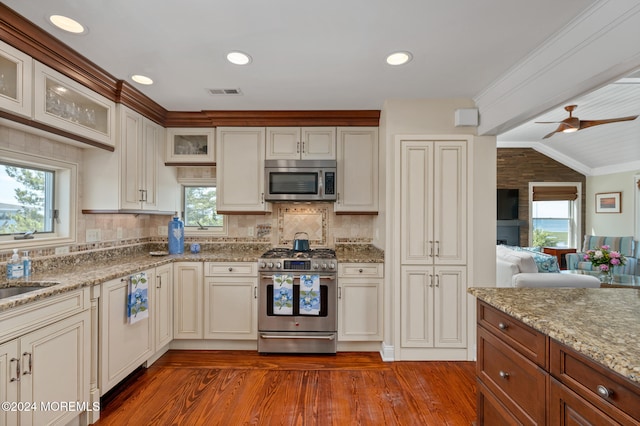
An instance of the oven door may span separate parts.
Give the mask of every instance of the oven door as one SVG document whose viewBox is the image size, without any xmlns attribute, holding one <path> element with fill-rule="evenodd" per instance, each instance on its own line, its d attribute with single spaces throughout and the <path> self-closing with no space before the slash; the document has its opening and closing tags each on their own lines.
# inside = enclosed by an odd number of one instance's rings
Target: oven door
<svg viewBox="0 0 640 426">
<path fill-rule="evenodd" d="M 260 278 L 258 304 L 258 331 L 319 332 L 337 332 L 337 282 L 335 274 L 308 274 L 312 275 L 319 275 L 320 292 L 319 296 L 320 304 L 318 311 L 313 313 L 306 313 L 304 307 L 301 308 L 300 295 L 300 274 L 293 274 L 293 294 L 290 305 L 284 310 L 278 308 L 274 295 L 277 297 L 277 291 L 274 291 L 274 275 L 261 273 Z"/>
</svg>

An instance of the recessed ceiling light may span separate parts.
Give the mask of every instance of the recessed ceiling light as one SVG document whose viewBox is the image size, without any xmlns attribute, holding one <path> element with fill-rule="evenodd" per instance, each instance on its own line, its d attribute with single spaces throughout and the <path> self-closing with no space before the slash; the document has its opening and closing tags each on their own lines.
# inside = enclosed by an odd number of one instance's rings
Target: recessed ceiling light
<svg viewBox="0 0 640 426">
<path fill-rule="evenodd" d="M 400 52 L 395 52 L 387 56 L 386 61 L 389 65 L 397 66 L 398 65 L 402 65 L 410 61 L 411 61 L 412 57 L 411 52 L 402 51 Z"/>
<path fill-rule="evenodd" d="M 65 31 L 75 34 L 82 34 L 86 32 L 86 28 L 81 24 L 75 20 L 71 18 L 65 16 L 59 15 L 51 15 L 49 18 L 50 22 L 57 27 Z"/>
<path fill-rule="evenodd" d="M 132 75 L 131 78 L 134 82 L 145 85 L 149 85 L 153 84 L 153 80 L 147 76 L 136 74 L 137 75 Z"/>
<path fill-rule="evenodd" d="M 232 63 L 238 65 L 245 65 L 250 63 L 252 59 L 249 55 L 239 51 L 232 51 L 227 54 L 227 60 Z"/>
</svg>

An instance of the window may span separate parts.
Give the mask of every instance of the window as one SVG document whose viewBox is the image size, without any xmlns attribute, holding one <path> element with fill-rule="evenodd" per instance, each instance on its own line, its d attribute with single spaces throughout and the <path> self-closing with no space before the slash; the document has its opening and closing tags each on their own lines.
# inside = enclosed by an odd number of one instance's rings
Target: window
<svg viewBox="0 0 640 426">
<path fill-rule="evenodd" d="M 183 216 L 186 234 L 226 234 L 226 227 L 223 215 L 217 214 L 216 207 L 216 189 L 215 185 L 183 185 Z"/>
<path fill-rule="evenodd" d="M 53 220 L 55 209 L 53 192 L 55 172 L 50 170 L 43 170 L 0 162 L 0 179 L 2 183 L 0 187 L 0 235 L 23 234 L 27 232 L 50 233 L 54 232 L 54 224 Z"/>
<path fill-rule="evenodd" d="M 75 214 L 77 165 L 60 161 L 0 149 L 0 248 L 27 248 L 31 246 L 45 246 L 51 244 L 69 243 L 75 241 Z M 14 237 L 33 231 L 33 239 L 15 239 Z"/>
<path fill-rule="evenodd" d="M 575 184 L 557 183 L 536 183 L 530 185 L 530 228 L 531 232 L 530 237 L 531 245 L 539 247 L 577 247 L 580 229 L 580 207 L 581 187 L 580 183 Z"/>
</svg>

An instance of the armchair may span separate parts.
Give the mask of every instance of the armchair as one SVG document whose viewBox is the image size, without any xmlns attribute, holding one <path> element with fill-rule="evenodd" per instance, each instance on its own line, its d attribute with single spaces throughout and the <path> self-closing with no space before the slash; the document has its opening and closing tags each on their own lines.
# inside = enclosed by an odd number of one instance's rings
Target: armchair
<svg viewBox="0 0 640 426">
<path fill-rule="evenodd" d="M 621 237 L 599 236 L 585 235 L 582 250 L 576 253 L 570 253 L 566 255 L 567 270 L 595 270 L 590 262 L 583 259 L 586 251 L 599 248 L 604 245 L 609 245 L 612 250 L 618 251 L 626 257 L 626 264 L 621 266 L 617 266 L 613 269 L 615 274 L 623 274 L 634 275 L 638 274 L 638 260 L 635 254 L 635 242 L 633 237 Z"/>
</svg>

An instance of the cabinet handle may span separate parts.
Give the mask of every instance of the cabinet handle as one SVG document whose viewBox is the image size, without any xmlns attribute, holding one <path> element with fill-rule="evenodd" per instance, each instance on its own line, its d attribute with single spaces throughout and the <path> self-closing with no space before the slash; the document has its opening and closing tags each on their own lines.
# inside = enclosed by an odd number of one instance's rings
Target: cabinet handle
<svg viewBox="0 0 640 426">
<path fill-rule="evenodd" d="M 306 142 L 302 141 L 302 153 L 305 153 L 305 143 Z"/>
<path fill-rule="evenodd" d="M 32 374 L 32 354 L 28 352 L 24 352 L 22 356 L 24 360 L 25 355 L 26 356 L 28 356 L 28 362 L 25 364 L 28 365 L 28 371 L 26 368 L 22 373 L 22 375 L 28 375 Z"/>
<path fill-rule="evenodd" d="M 436 240 L 435 243 L 436 247 L 436 251 L 435 256 L 438 257 L 439 257 L 439 241 Z"/>
<path fill-rule="evenodd" d="M 257 299 L 257 286 L 254 286 L 254 299 Z"/>
<path fill-rule="evenodd" d="M 10 360 L 10 364 L 14 362 L 16 363 L 16 367 L 15 371 L 16 375 L 15 377 L 11 377 L 10 382 L 15 382 L 20 381 L 20 360 L 17 358 L 11 358 Z"/>
<path fill-rule="evenodd" d="M 341 292 L 341 288 L 342 287 L 338 286 L 338 299 L 341 299 L 342 297 Z"/>
<path fill-rule="evenodd" d="M 261 196 L 261 203 L 264 204 L 265 200 L 264 193 L 262 193 Z"/>
<path fill-rule="evenodd" d="M 162 288 L 162 285 L 161 276 L 157 276 L 158 284 L 157 283 L 156 288 Z"/>
<path fill-rule="evenodd" d="M 436 279 L 436 285 L 434 286 L 439 287 L 439 274 L 437 274 L 435 275 Z"/>
<path fill-rule="evenodd" d="M 296 153 L 298 153 L 299 155 L 300 151 L 300 141 L 298 141 L 297 144 Z"/>
<path fill-rule="evenodd" d="M 614 392 L 603 385 L 598 385 L 597 388 L 597 392 L 601 397 L 606 398 L 610 398 L 613 393 Z"/>
<path fill-rule="evenodd" d="M 433 257 L 433 241 L 429 240 L 427 244 L 429 245 L 429 252 L 428 256 L 431 257 Z"/>
<path fill-rule="evenodd" d="M 431 287 L 431 289 L 434 285 L 433 283 L 434 279 L 433 275 L 429 275 L 430 281 L 429 287 Z"/>
<path fill-rule="evenodd" d="M 501 322 L 498 324 L 498 328 L 502 330 L 504 330 L 508 329 L 508 324 L 506 324 Z"/>
<path fill-rule="evenodd" d="M 508 379 L 510 376 L 508 372 L 505 372 L 501 370 L 500 372 L 499 370 L 499 376 L 504 379 Z"/>
</svg>

